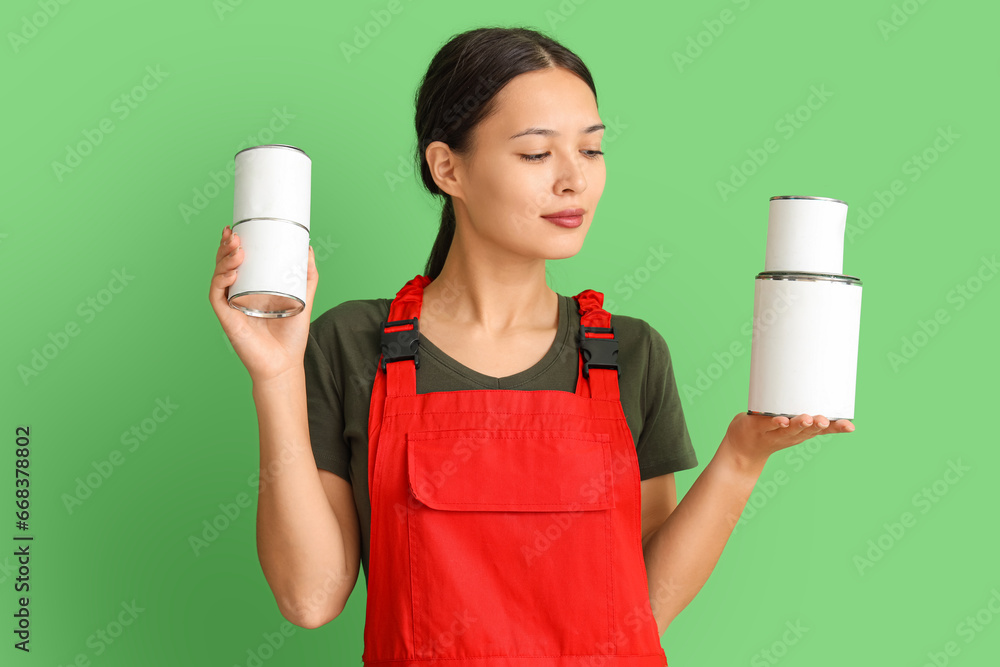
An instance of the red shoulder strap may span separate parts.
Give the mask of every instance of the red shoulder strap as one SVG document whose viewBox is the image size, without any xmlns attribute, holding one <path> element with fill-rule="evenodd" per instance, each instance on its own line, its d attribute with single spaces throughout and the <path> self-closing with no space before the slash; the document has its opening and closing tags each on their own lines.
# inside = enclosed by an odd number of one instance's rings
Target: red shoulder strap
<svg viewBox="0 0 1000 667">
<path fill-rule="evenodd" d="M 611 324 L 611 314 L 603 308 L 603 293 L 591 289 L 587 289 L 574 296 L 581 318 L 581 326 L 577 334 L 577 344 L 580 349 L 578 357 L 578 371 L 576 393 L 581 396 L 611 400 L 620 400 L 619 379 L 620 372 L 617 364 L 618 342 Z M 602 339 L 609 342 L 588 342 Z"/>
<path fill-rule="evenodd" d="M 386 346 L 380 354 L 376 369 L 370 405 L 368 428 L 368 474 L 369 498 L 373 498 L 373 477 L 386 396 L 414 395 L 416 391 L 416 364 L 414 360 L 384 364 L 383 360 L 386 349 L 392 354 L 401 354 L 408 350 L 414 337 L 418 339 L 419 331 L 412 333 L 418 320 L 422 303 L 423 289 L 431 281 L 428 277 L 418 274 L 400 289 L 391 303 L 388 316 L 379 334 Z"/>
</svg>

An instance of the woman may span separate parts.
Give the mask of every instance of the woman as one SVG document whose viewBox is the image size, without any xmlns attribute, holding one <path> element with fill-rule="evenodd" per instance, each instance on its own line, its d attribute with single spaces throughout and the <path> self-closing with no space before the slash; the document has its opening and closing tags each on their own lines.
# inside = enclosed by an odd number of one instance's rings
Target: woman
<svg viewBox="0 0 1000 667">
<path fill-rule="evenodd" d="M 318 276 L 310 247 L 305 312 L 290 319 L 253 319 L 227 306 L 226 293 L 243 258 L 237 234 L 224 229 L 210 292 L 212 306 L 252 379 L 260 430 L 261 470 L 257 527 L 259 560 L 282 614 L 297 625 L 315 629 L 341 613 L 364 564 L 367 587 L 364 663 L 390 665 L 389 661 L 476 658 L 476 665 L 540 664 L 538 658 L 598 660 L 603 664 L 666 665 L 659 637 L 708 579 L 769 455 L 823 432 L 851 432 L 851 422 L 803 414 L 794 418 L 736 414 L 715 455 L 679 505 L 672 472 L 696 466 L 664 339 L 643 320 L 604 311 L 602 293 L 587 289 L 570 298 L 552 291 L 545 282 L 545 261 L 576 255 L 594 218 L 606 178 L 595 86 L 585 65 L 565 47 L 530 29 L 481 28 L 457 35 L 434 56 L 417 95 L 416 125 L 421 181 L 443 200 L 441 228 L 424 273 L 406 282 L 393 299 L 348 300 L 309 322 Z"/>
</svg>

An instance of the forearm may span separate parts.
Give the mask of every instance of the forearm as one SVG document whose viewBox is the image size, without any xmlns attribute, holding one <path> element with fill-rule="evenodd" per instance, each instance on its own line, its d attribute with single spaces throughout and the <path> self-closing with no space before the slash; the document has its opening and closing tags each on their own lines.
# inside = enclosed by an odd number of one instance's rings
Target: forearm
<svg viewBox="0 0 1000 667">
<path fill-rule="evenodd" d="M 348 572 L 344 538 L 337 518 L 326 496 L 310 445 L 304 374 L 298 372 L 269 382 L 253 385 L 253 397 L 257 410 L 260 441 L 260 478 L 257 515 L 257 546 L 260 563 L 283 616 L 300 625 L 314 627 L 339 614 L 355 582 Z"/>
<path fill-rule="evenodd" d="M 664 633 L 672 620 L 691 602 L 711 574 L 731 534 L 761 473 L 766 460 L 746 460 L 738 455 L 725 438 L 713 458 L 663 524 L 648 537 L 643 547 L 651 605 L 660 635 Z"/>
</svg>

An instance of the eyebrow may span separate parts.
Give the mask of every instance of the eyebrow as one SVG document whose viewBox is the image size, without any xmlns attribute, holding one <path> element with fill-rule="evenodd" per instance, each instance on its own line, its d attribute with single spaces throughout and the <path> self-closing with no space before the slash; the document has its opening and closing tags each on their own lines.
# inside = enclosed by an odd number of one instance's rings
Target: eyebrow
<svg viewBox="0 0 1000 667">
<path fill-rule="evenodd" d="M 510 137 L 509 140 L 512 140 L 522 136 L 535 134 L 545 136 L 558 136 L 560 133 L 555 130 L 535 127 L 531 127 Z M 584 128 L 581 132 L 581 134 L 587 134 L 606 129 L 605 125 L 600 123 Z"/>
</svg>

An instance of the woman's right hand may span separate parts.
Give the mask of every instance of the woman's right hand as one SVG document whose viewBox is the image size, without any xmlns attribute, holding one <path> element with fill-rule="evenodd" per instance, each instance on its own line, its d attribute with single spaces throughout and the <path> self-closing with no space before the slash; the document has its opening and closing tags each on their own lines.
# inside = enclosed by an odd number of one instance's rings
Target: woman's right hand
<svg viewBox="0 0 1000 667">
<path fill-rule="evenodd" d="M 229 340 L 255 383 L 269 380 L 302 367 L 311 321 L 311 312 L 318 279 L 313 249 L 309 246 L 306 299 L 304 309 L 294 316 L 281 318 L 261 318 L 249 316 L 228 304 L 228 289 L 236 280 L 237 270 L 244 257 L 238 235 L 228 226 L 224 231 L 217 254 L 215 270 L 211 280 L 209 300 Z"/>
</svg>

